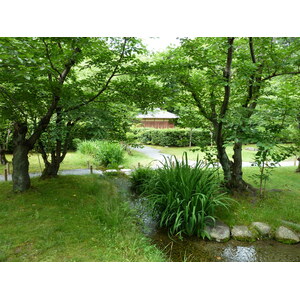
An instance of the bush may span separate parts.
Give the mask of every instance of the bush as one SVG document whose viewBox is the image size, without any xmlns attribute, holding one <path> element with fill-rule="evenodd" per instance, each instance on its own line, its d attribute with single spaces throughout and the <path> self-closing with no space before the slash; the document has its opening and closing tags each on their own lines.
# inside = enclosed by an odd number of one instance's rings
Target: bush
<svg viewBox="0 0 300 300">
<path fill-rule="evenodd" d="M 136 136 L 138 141 L 143 144 L 150 144 L 164 146 L 176 146 L 178 147 L 189 146 L 190 140 L 190 129 L 182 129 L 178 128 L 170 129 L 155 129 L 141 128 L 137 128 L 132 131 Z M 192 132 L 192 146 L 201 144 L 210 145 L 210 135 L 209 131 L 200 129 L 194 129 Z"/>
<path fill-rule="evenodd" d="M 133 191 L 139 194 L 140 194 L 145 191 L 145 186 L 150 179 L 154 176 L 155 170 L 154 170 L 149 167 L 140 167 L 136 169 L 131 173 L 131 184 L 132 182 L 131 188 Z"/>
<path fill-rule="evenodd" d="M 94 141 L 92 140 L 88 141 L 84 140 L 86 141 L 76 141 L 77 143 L 77 150 L 81 153 L 87 155 L 95 156 L 96 154 L 96 153 L 101 146 L 101 141 Z"/>
<path fill-rule="evenodd" d="M 111 167 L 115 168 L 124 161 L 124 149 L 120 144 L 116 142 L 100 141 L 84 141 L 79 143 L 77 147 L 78 151 L 84 154 L 93 156 L 100 165 L 104 167 Z"/>
<path fill-rule="evenodd" d="M 96 161 L 100 163 L 100 165 L 104 166 L 105 167 L 111 167 L 115 168 L 119 166 L 118 165 L 122 163 L 124 159 L 124 150 L 122 146 L 119 144 L 120 143 L 103 141 L 102 143 L 101 141 L 100 147 L 97 151 L 95 157 Z"/>
<path fill-rule="evenodd" d="M 155 217 L 157 217 L 160 227 L 168 227 L 171 234 L 178 234 L 195 235 L 203 237 L 207 236 L 205 229 L 206 225 L 214 223 L 215 219 L 215 209 L 218 207 L 228 207 L 226 200 L 228 199 L 225 194 L 220 192 L 220 183 L 215 169 L 209 169 L 203 166 L 198 159 L 194 168 L 188 165 L 187 153 L 185 152 L 181 162 L 174 157 L 171 159 L 166 159 L 162 167 L 156 170 L 153 176 L 145 183 L 145 190 L 143 194 L 147 197 Z"/>
</svg>

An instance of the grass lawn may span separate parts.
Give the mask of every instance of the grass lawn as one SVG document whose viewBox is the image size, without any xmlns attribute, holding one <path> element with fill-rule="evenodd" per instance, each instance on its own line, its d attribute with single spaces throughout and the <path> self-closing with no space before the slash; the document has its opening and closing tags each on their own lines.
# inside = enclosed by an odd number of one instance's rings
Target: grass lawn
<svg viewBox="0 0 300 300">
<path fill-rule="evenodd" d="M 125 155 L 125 159 L 123 164 L 124 168 L 128 168 L 132 169 L 138 167 L 138 163 L 139 164 L 142 166 L 146 166 L 150 164 L 153 160 L 153 159 L 142 153 L 134 150 L 131 150 L 132 155 L 129 155 L 127 152 Z"/>
<path fill-rule="evenodd" d="M 33 188 L 24 193 L 13 193 L 9 182 L 0 182 L 0 261 L 132 261 L 164 261 L 164 255 L 144 237 L 137 227 L 133 213 L 127 202 L 123 201 L 115 185 L 111 182 L 94 175 L 86 176 L 63 176 L 53 179 L 46 180 L 32 179 Z"/>
<path fill-rule="evenodd" d="M 149 145 L 149 146 L 159 150 L 162 153 L 173 155 L 174 155 L 178 158 L 176 159 L 181 159 L 182 157 L 183 152 L 186 151 L 188 155 L 188 159 L 191 160 L 196 160 L 198 154 L 200 159 L 204 158 L 204 153 L 199 151 L 193 152 L 190 150 L 200 148 L 195 146 L 193 147 L 169 147 L 157 146 Z M 253 162 L 254 160 L 255 151 L 248 150 L 244 149 L 250 147 L 256 148 L 256 145 L 252 144 L 248 144 L 250 145 L 243 145 L 242 157 L 244 162 Z M 226 150 L 229 157 L 230 159 L 233 155 L 233 148 L 229 146 L 228 146 Z M 287 160 L 292 160 L 295 158 L 293 157 Z"/>
<path fill-rule="evenodd" d="M 267 184 L 266 188 L 269 192 L 266 195 L 265 199 L 254 201 L 253 197 L 251 198 L 239 197 L 235 199 L 237 202 L 232 204 L 229 212 L 219 214 L 219 217 L 226 223 L 231 226 L 234 225 L 249 225 L 254 221 L 266 222 L 275 228 L 276 226 L 283 225 L 282 220 L 300 224 L 300 173 L 295 173 L 295 167 L 280 167 L 275 169 L 271 176 L 270 180 Z M 252 176 L 256 172 L 257 174 L 257 168 L 251 167 L 243 169 L 246 181 L 256 186 Z M 280 191 L 270 191 L 271 189 L 282 190 Z"/>
<path fill-rule="evenodd" d="M 79 152 L 68 152 L 64 160 L 61 165 L 60 170 L 64 170 L 77 169 L 87 168 L 87 164 L 88 162 L 97 168 L 98 167 L 92 156 L 82 154 Z M 126 151 L 123 164 L 124 168 L 133 168 L 137 167 L 139 162 L 142 165 L 146 165 L 150 163 L 153 159 L 137 151 L 133 150 L 130 156 Z M 44 166 L 43 160 L 41 156 L 35 153 L 31 153 L 29 156 L 29 173 L 40 172 L 43 170 Z M 0 175 L 4 174 L 4 170 L 5 166 L 0 165 Z M 12 162 L 12 155 L 6 155 L 8 161 Z M 12 166 L 11 169 L 12 172 Z"/>
</svg>

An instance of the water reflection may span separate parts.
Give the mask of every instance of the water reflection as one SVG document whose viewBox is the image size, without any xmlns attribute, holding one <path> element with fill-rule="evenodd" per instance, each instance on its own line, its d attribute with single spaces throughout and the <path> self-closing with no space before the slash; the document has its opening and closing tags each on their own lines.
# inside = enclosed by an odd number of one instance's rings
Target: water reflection
<svg viewBox="0 0 300 300">
<path fill-rule="evenodd" d="M 256 252 L 255 247 L 253 246 L 246 247 L 242 246 L 232 247 L 228 246 L 230 247 L 225 248 L 222 253 L 221 256 L 222 257 L 227 261 L 232 262 L 253 262 L 257 261 Z"/>
</svg>

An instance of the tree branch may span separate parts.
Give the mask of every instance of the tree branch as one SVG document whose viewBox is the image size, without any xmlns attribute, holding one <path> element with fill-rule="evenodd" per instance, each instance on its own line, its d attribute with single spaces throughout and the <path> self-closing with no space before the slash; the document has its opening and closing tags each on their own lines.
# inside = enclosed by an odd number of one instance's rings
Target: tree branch
<svg viewBox="0 0 300 300">
<path fill-rule="evenodd" d="M 278 73 L 274 72 L 274 73 L 262 79 L 262 81 L 265 81 L 270 79 L 274 77 L 285 75 L 295 75 L 300 74 L 300 69 L 299 71 L 295 71 L 289 72 Z"/>
<path fill-rule="evenodd" d="M 122 50 L 119 58 L 116 65 L 111 74 L 104 85 L 98 92 L 98 93 L 94 95 L 94 96 L 87 100 L 64 111 L 65 112 L 69 112 L 75 110 L 92 102 L 100 96 L 108 87 L 113 77 L 116 76 L 117 71 L 119 67 L 119 66 L 123 59 L 125 54 L 126 45 L 128 40 L 128 38 L 124 38 L 124 42 L 122 46 Z"/>
<path fill-rule="evenodd" d="M 45 42 L 44 37 L 42 40 L 45 46 L 46 51 L 46 55 L 50 64 L 51 68 L 56 72 L 57 72 L 59 76 L 61 75 L 60 71 L 56 68 L 55 67 L 52 62 L 49 51 L 48 44 Z"/>
<path fill-rule="evenodd" d="M 221 119 L 224 117 L 228 108 L 229 101 L 230 97 L 230 85 L 231 69 L 233 54 L 234 49 L 233 48 L 234 38 L 228 38 L 228 45 L 229 45 L 227 53 L 227 57 L 226 66 L 223 73 L 223 76 L 225 80 L 225 84 L 224 89 L 225 90 L 223 103 L 222 104 L 220 112 L 220 115 L 219 115 Z"/>
</svg>

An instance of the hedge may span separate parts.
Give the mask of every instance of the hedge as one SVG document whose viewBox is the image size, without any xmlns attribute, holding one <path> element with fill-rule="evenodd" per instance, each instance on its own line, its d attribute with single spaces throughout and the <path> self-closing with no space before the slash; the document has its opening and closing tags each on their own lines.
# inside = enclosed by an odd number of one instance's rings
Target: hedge
<svg viewBox="0 0 300 300">
<path fill-rule="evenodd" d="M 164 146 L 176 146 L 178 147 L 189 146 L 190 138 L 190 129 L 182 129 L 178 128 L 170 129 L 160 129 L 140 128 L 136 128 L 131 131 L 136 137 L 138 142 L 145 144 Z M 192 132 L 192 146 L 203 145 L 203 144 L 208 145 L 210 144 L 210 135 L 209 131 L 202 129 L 194 129 Z"/>
</svg>

